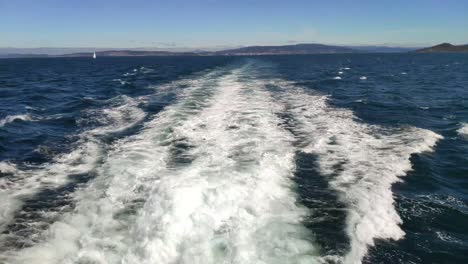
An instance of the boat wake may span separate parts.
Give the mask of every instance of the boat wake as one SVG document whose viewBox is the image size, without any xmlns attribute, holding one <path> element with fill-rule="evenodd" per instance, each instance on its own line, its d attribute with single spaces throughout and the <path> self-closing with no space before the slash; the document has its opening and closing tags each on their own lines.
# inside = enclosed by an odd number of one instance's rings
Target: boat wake
<svg viewBox="0 0 468 264">
<path fill-rule="evenodd" d="M 85 133 L 77 150 L 37 170 L 30 171 L 16 183 L 5 184 L 2 190 L 12 206 L 2 211 L 3 229 L 11 225 L 25 194 L 31 196 L 53 177 L 68 180 L 69 175 L 92 171 L 94 177 L 87 183 L 67 195 L 73 202 L 73 209 L 55 214 L 47 228 L 25 247 L 13 247 L 0 255 L 0 259 L 10 263 L 329 263 L 360 263 L 375 239 L 401 239 L 405 233 L 400 229 L 401 220 L 394 208 L 391 186 L 411 169 L 410 155 L 431 150 L 441 137 L 433 132 L 413 127 L 387 128 L 363 124 L 348 110 L 328 106 L 326 96 L 311 92 L 285 80 L 261 77 L 257 72 L 258 62 L 251 61 L 239 67 L 218 69 L 197 78 L 184 81 L 188 87 L 178 92 L 176 102 L 155 115 L 148 117 L 131 98 L 124 98 L 125 104 L 100 112 L 96 117 L 104 124 Z M 347 208 L 346 233 L 350 241 L 349 249 L 345 255 L 323 254 L 313 230 L 304 224 L 304 220 L 312 215 L 313 209 L 300 204 L 295 184 L 296 159 L 299 152 L 317 155 L 316 167 Z M 100 154 L 105 142 L 99 139 L 99 135 L 113 133 L 136 125 L 147 120 L 136 134 L 112 143 L 106 155 Z M 287 113 L 293 120 L 291 127 L 285 128 L 280 113 Z M 19 169 L 6 162 L 0 169 L 14 173 Z M 2 242 L 11 241 L 11 236 L 3 235 Z M 55 189 L 64 182 L 55 179 Z M 274 85 L 276 93 L 270 92 Z"/>
</svg>

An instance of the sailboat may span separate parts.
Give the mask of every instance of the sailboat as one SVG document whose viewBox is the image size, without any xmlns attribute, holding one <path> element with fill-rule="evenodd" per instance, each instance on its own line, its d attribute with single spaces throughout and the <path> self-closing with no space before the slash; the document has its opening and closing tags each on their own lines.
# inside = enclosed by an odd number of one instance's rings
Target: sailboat
<svg viewBox="0 0 468 264">
<path fill-rule="evenodd" d="M 93 55 L 93 59 L 96 59 L 96 52 L 94 52 Z"/>
</svg>

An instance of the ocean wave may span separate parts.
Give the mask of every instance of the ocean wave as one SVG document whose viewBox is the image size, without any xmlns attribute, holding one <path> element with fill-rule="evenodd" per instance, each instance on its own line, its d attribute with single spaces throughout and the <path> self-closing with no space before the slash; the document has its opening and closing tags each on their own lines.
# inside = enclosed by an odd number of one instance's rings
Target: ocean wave
<svg viewBox="0 0 468 264">
<path fill-rule="evenodd" d="M 9 123 L 13 122 L 17 120 L 28 121 L 32 121 L 34 120 L 32 116 L 28 114 L 21 114 L 17 115 L 11 115 L 4 117 L 6 118 L 0 119 L 0 127 L 2 127 Z"/>
</svg>

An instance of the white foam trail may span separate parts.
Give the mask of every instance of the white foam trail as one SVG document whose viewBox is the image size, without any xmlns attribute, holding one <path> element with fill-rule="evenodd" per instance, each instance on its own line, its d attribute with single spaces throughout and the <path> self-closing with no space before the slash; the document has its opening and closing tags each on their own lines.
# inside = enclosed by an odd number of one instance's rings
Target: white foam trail
<svg viewBox="0 0 468 264">
<path fill-rule="evenodd" d="M 142 132 L 119 143 L 98 172 L 98 176 L 88 188 L 76 194 L 77 208 L 50 228 L 45 242 L 19 252 L 11 263 L 83 263 L 313 263 L 315 249 L 310 242 L 311 235 L 300 223 L 308 211 L 297 205 L 295 196 L 291 189 L 294 161 L 293 137 L 277 125 L 279 121 L 273 112 L 280 106 L 272 102 L 269 94 L 254 82 L 247 84 L 239 82 L 243 71 L 239 70 L 220 79 L 219 85 L 210 84 L 205 80 L 196 80 L 176 104 L 168 107 L 145 126 Z M 171 161 L 171 154 L 177 142 L 184 142 L 190 146 L 185 155 L 193 160 L 182 166 L 174 166 Z"/>
<path fill-rule="evenodd" d="M 33 117 L 31 115 L 27 114 L 22 114 L 18 115 L 11 115 L 4 117 L 6 118 L 0 119 L 0 127 L 2 127 L 9 123 L 10 123 L 16 120 L 31 121 L 33 121 Z"/>
<path fill-rule="evenodd" d="M 39 166 L 25 165 L 29 169 L 25 170 L 13 170 L 14 177 L 4 177 L 0 178 L 0 200 L 2 200 L 0 207 L 0 231 L 4 229 L 13 216 L 14 212 L 20 208 L 24 200 L 47 188 L 56 188 L 65 184 L 72 180 L 71 175 L 80 175 L 91 172 L 95 167 L 102 155 L 102 145 L 97 135 L 101 135 L 118 132 L 128 128 L 140 122 L 145 116 L 144 112 L 136 106 L 136 102 L 132 99 L 124 96 L 122 105 L 97 111 L 96 116 L 100 113 L 105 118 L 97 128 L 81 133 L 76 143 L 77 147 L 68 153 L 57 156 L 50 162 Z"/>
<path fill-rule="evenodd" d="M 123 240 L 130 235 L 125 234 L 126 226 L 125 216 L 131 219 L 131 215 L 126 214 L 126 210 L 131 211 L 133 206 L 136 210 L 139 204 L 144 201 L 148 188 L 145 184 L 155 184 L 148 181 L 155 175 L 153 170 L 164 167 L 169 153 L 169 143 L 174 139 L 170 133 L 171 127 L 178 123 L 177 118 L 183 119 L 191 110 L 179 111 L 174 107 L 169 107 L 154 121 L 146 125 L 146 130 L 152 129 L 157 131 L 144 132 L 118 144 L 113 152 L 108 154 L 111 158 L 100 168 L 96 168 L 98 176 L 87 188 L 74 194 L 74 199 L 77 201 L 75 211 L 72 215 L 65 215 L 63 220 L 54 223 L 44 235 L 50 238 L 44 243 L 28 249 L 15 260 L 9 258 L 14 257 L 15 252 L 6 252 L 0 259 L 9 259 L 8 262 L 25 263 L 31 262 L 38 263 L 73 263 L 73 259 L 63 260 L 67 255 L 80 250 L 83 252 L 72 256 L 77 259 L 86 259 L 88 255 L 94 255 L 97 259 L 102 254 L 95 251 L 103 246 L 123 251 L 128 247 Z M 35 173 L 36 178 L 40 180 L 49 173 Z M 111 264 L 113 259 L 113 254 L 104 254 Z M 82 249 L 77 248 L 76 242 L 86 244 Z M 185 89 L 180 97 L 184 97 L 190 91 Z M 35 190 L 25 185 L 24 190 Z M 69 170 L 65 164 L 62 168 Z M 118 217 L 119 211 L 123 217 Z M 98 243 L 94 248 L 92 243 Z M 103 259 L 100 263 L 107 263 Z M 193 82 L 194 87 L 198 84 Z"/>
<path fill-rule="evenodd" d="M 179 96 L 177 103 L 166 108 L 145 125 L 139 133 L 117 142 L 100 167 L 91 166 L 97 176 L 87 187 L 74 193 L 75 209 L 62 215 L 43 235 L 43 241 L 30 248 L 0 254 L 0 260 L 9 263 L 214 263 L 311 263 L 331 261 L 350 263 L 360 263 L 375 239 L 401 239 L 405 233 L 400 229 L 401 220 L 394 208 L 391 186 L 411 168 L 410 154 L 431 150 L 441 136 L 429 131 L 412 127 L 392 129 L 360 123 L 351 111 L 329 107 L 326 96 L 310 94 L 286 81 L 276 80 L 272 83 L 284 88 L 276 102 L 265 89 L 266 82 L 253 79 L 253 70 L 249 65 L 220 78 L 216 72 L 191 81 Z M 302 151 L 317 155 L 319 169 L 329 180 L 330 186 L 348 207 L 347 233 L 351 241 L 350 250 L 342 259 L 335 256 L 317 257 L 318 252 L 311 241 L 312 235 L 300 222 L 309 212 L 298 204 L 293 189 L 294 155 L 297 149 L 291 143 L 297 139 L 279 125 L 275 112 L 289 112 L 297 122 L 296 130 L 304 144 Z M 125 119 L 125 114 L 115 116 L 103 113 L 104 123 L 113 124 Z M 67 171 L 80 162 L 56 162 L 57 171 Z M 186 157 L 186 163 L 176 163 L 174 158 Z M 37 180 L 47 179 L 48 173 L 43 173 Z M 103 131 L 117 131 L 112 126 Z M 100 135 L 99 131 L 87 135 Z M 88 155 L 77 153 L 76 157 Z"/>
<path fill-rule="evenodd" d="M 294 167 L 294 150 L 290 142 L 294 139 L 289 134 L 277 126 L 278 121 L 272 111 L 279 107 L 271 102 L 268 93 L 261 90 L 257 83 L 242 84 L 237 81 L 238 77 L 234 74 L 223 79 L 219 84 L 220 90 L 212 100 L 212 105 L 176 130 L 176 134 L 194 144 L 195 148 L 191 152 L 196 158 L 190 166 L 173 175 L 166 175 L 153 190 L 154 196 L 150 197 L 141 214 L 133 231 L 133 236 L 148 241 L 143 245 L 135 243 L 123 260 L 129 263 L 217 263 L 223 262 L 234 263 L 281 263 L 290 262 L 294 258 L 296 262 L 309 260 L 316 251 L 307 239 L 310 235 L 300 222 L 307 212 L 295 204 L 295 196 L 287 186 L 291 186 L 290 178 Z"/>
<path fill-rule="evenodd" d="M 4 177 L 0 178 L 0 186 L 2 186 L 0 193 L 0 199 L 2 203 L 0 207 L 0 231 L 10 222 L 14 212 L 22 205 L 23 200 L 30 197 L 39 191 L 46 188 L 55 188 L 69 182 L 69 175 L 74 175 L 86 173 L 93 168 L 96 163 L 100 153 L 99 147 L 95 141 L 84 141 L 79 143 L 79 147 L 71 152 L 67 154 L 56 157 L 53 162 L 28 170 L 14 170 L 14 177 Z"/>
<path fill-rule="evenodd" d="M 318 164 L 323 174 L 329 178 L 330 187 L 339 192 L 342 201 L 348 205 L 347 233 L 351 241 L 351 250 L 342 260 L 346 263 L 360 263 L 367 252 L 369 246 L 373 245 L 375 239 L 399 239 L 403 237 L 404 233 L 399 226 L 401 220 L 393 205 L 393 195 L 391 189 L 392 184 L 396 182 L 411 169 L 410 155 L 414 153 L 419 153 L 430 150 L 442 136 L 430 131 L 411 127 L 396 129 L 386 129 L 382 127 L 367 125 L 358 121 L 351 111 L 329 107 L 326 96 L 307 94 L 299 88 L 283 82 L 282 86 L 288 91 L 282 95 L 284 100 L 290 105 L 290 111 L 299 123 L 298 130 L 309 142 L 302 151 L 318 155 Z"/>
<path fill-rule="evenodd" d="M 461 125 L 459 129 L 457 130 L 458 134 L 464 138 L 468 139 L 468 123 L 461 123 Z"/>
</svg>

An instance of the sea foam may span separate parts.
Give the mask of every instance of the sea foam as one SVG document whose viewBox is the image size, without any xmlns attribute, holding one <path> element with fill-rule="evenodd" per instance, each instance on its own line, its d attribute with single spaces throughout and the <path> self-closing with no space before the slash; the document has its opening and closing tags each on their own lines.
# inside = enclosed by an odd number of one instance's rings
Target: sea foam
<svg viewBox="0 0 468 264">
<path fill-rule="evenodd" d="M 100 116 L 106 118 L 98 121 L 98 125 L 93 129 L 83 132 L 77 136 L 78 140 L 74 144 L 74 146 L 70 152 L 61 154 L 55 157 L 49 162 L 40 165 L 24 164 L 21 169 L 17 169 L 15 163 L 0 163 L 0 171 L 5 171 L 10 173 L 14 173 L 14 177 L 4 177 L 0 178 L 0 186 L 9 186 L 0 190 L 0 199 L 3 201 L 0 206 L 0 231 L 2 231 L 10 222 L 14 216 L 15 212 L 20 209 L 25 200 L 44 190 L 58 188 L 72 181 L 74 177 L 90 173 L 94 170 L 103 154 L 103 146 L 102 141 L 99 136 L 117 132 L 127 129 L 142 120 L 145 115 L 136 105 L 135 101 L 128 97 L 118 98 L 114 99 L 116 106 L 112 107 L 100 109 L 95 111 L 96 117 L 89 117 L 95 119 Z M 0 245 L 4 243 L 5 235 L 0 235 Z M 9 234 L 9 240 L 15 240 L 14 235 Z M 44 211 L 44 218 L 48 217 Z M 16 239 L 24 239 L 19 237 Z"/>
<path fill-rule="evenodd" d="M 398 128 L 387 128 L 360 123 L 350 110 L 330 107 L 327 103 L 328 96 L 310 94 L 291 84 L 283 82 L 285 91 L 282 97 L 290 106 L 289 110 L 298 123 L 297 133 L 310 140 L 301 151 L 318 155 L 318 164 L 322 174 L 327 177 L 331 188 L 339 193 L 342 201 L 348 206 L 347 227 L 346 231 L 351 241 L 350 250 L 342 260 L 346 263 L 359 263 L 377 238 L 398 240 L 403 237 L 404 233 L 399 226 L 402 222 L 393 205 L 394 201 L 391 186 L 411 169 L 410 155 L 430 151 L 441 136 L 431 131 L 412 127 Z M 341 167 L 337 172 L 336 167 Z"/>
<path fill-rule="evenodd" d="M 74 211 L 65 215 L 48 230 L 44 242 L 19 252 L 10 260 L 14 263 L 27 263 L 33 260 L 37 263 L 74 263 L 79 262 L 104 263 L 302 263 L 314 261 L 317 250 L 311 242 L 313 235 L 300 223 L 309 211 L 296 203 L 296 196 L 292 190 L 295 152 L 292 135 L 277 125 L 279 121 L 273 111 L 281 109 L 281 105 L 275 104 L 266 90 L 261 89 L 261 83 L 245 83 L 238 81 L 248 72 L 248 68 L 242 68 L 221 77 L 210 76 L 192 81 L 192 86 L 179 95 L 178 103 L 169 106 L 146 124 L 141 132 L 116 144 L 103 165 L 97 171 L 98 176 L 89 186 L 75 195 L 76 207 Z"/>
</svg>

